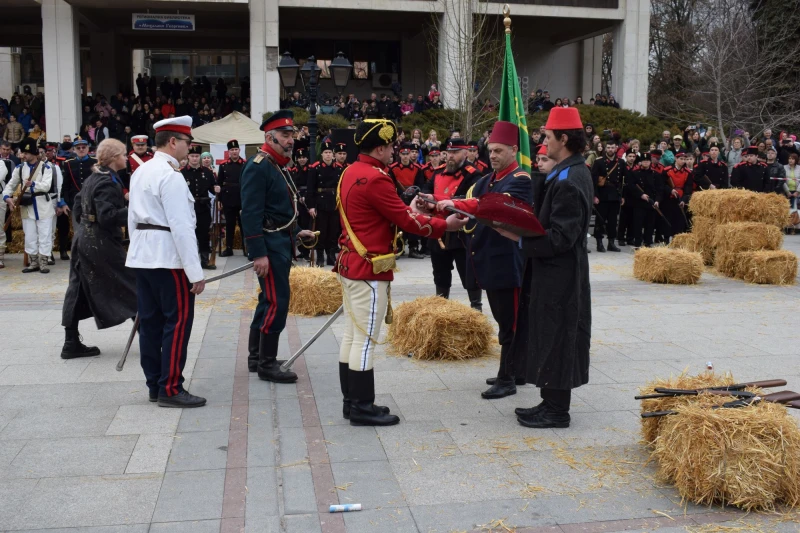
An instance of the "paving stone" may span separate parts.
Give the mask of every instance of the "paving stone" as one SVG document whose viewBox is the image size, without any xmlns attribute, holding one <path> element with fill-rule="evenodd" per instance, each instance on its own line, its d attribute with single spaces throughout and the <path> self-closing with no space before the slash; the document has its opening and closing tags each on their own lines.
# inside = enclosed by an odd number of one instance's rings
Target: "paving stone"
<svg viewBox="0 0 800 533">
<path fill-rule="evenodd" d="M 495 418 L 500 416 L 500 412 L 492 404 L 471 391 L 436 391 L 432 392 L 406 393 L 394 393 L 392 396 L 402 412 L 407 421 L 424 420 L 437 420 L 443 418 L 463 417 L 468 418 Z"/>
<path fill-rule="evenodd" d="M 70 361 L 70 364 L 60 363 L 29 365 L 10 365 L 0 372 L 0 385 L 35 385 L 54 384 L 75 383 L 90 363 L 82 359 L 82 361 Z"/>
<path fill-rule="evenodd" d="M 277 516 L 272 516 L 272 517 L 253 519 L 247 519 L 245 522 L 245 533 L 282 533 L 281 526 L 281 519 Z"/>
<path fill-rule="evenodd" d="M 514 415 L 490 420 L 481 419 L 477 420 L 462 418 L 442 419 L 442 427 L 455 446 L 455 451 L 451 447 L 447 456 L 466 454 L 505 454 L 516 451 L 527 451 L 545 448 L 547 443 L 563 444 L 554 431 L 547 429 L 534 431 L 519 424 Z"/>
<path fill-rule="evenodd" d="M 407 393 L 422 392 L 438 390 L 444 390 L 448 389 L 435 373 L 424 371 L 383 371 L 375 373 L 375 390 L 384 393 Z"/>
<path fill-rule="evenodd" d="M 332 463 L 331 467 L 340 503 L 361 503 L 364 509 L 382 507 L 403 507 L 407 506 L 400 487 L 388 462 L 384 461 L 375 461 L 373 462 L 356 462 Z"/>
<path fill-rule="evenodd" d="M 148 405 L 128 405 L 120 407 L 107 431 L 107 435 L 137 434 L 154 433 L 161 434 L 174 432 L 177 428 L 181 413 L 181 409 L 169 408 L 161 408 L 150 402 Z"/>
<path fill-rule="evenodd" d="M 13 527 L 17 527 L 17 522 L 12 523 L 18 515 L 21 509 L 35 488 L 38 482 L 36 479 L 18 479 L 10 480 L 0 476 L 0 527 L 7 529 Z"/>
<path fill-rule="evenodd" d="M 8 423 L 0 434 L 0 440 L 11 439 L 26 439 L 72 437 L 98 436 L 104 435 L 119 408 L 113 407 L 98 407 L 90 406 L 53 409 L 24 411 L 18 413 L 16 417 Z"/>
<path fill-rule="evenodd" d="M 28 477 L 32 478 L 70 476 L 88 476 L 124 473 L 127 464 L 137 439 L 134 435 L 122 437 L 83 437 L 59 439 L 39 439 L 29 441 L 7 468 L 3 469 L 4 475 L 13 478 Z"/>
<path fill-rule="evenodd" d="M 204 342 L 201 346 L 198 353 L 198 359 L 230 358 L 237 358 L 238 346 L 233 343 L 208 343 Z"/>
<path fill-rule="evenodd" d="M 0 398 L 0 411 L 7 409 L 17 409 L 21 410 L 87 406 L 101 386 L 94 383 L 63 383 L 62 384 L 34 385 L 9 387 Z"/>
<path fill-rule="evenodd" d="M 247 465 L 250 467 L 273 467 L 276 465 L 275 456 L 275 450 L 278 440 L 272 427 L 263 426 L 261 427 L 250 427 L 248 432 L 247 453 Z"/>
<path fill-rule="evenodd" d="M 432 459 L 401 460 L 392 462 L 392 467 L 409 505 L 417 505 L 464 501 L 476 502 L 495 499 L 512 499 L 522 496 L 525 486 L 520 478 L 505 460 L 499 457 L 489 456 L 462 455 Z"/>
<path fill-rule="evenodd" d="M 227 430 L 213 431 L 178 433 L 175 437 L 171 453 L 167 465 L 167 471 L 205 470 L 214 469 L 221 469 L 226 467 L 229 435 Z"/>
<path fill-rule="evenodd" d="M 246 519 L 263 519 L 278 515 L 278 493 L 277 478 L 275 468 L 267 467 L 249 467 L 247 471 Z"/>
<path fill-rule="evenodd" d="M 285 525 L 285 529 L 286 533 L 314 533 L 321 532 L 320 521 L 320 516 L 317 514 L 310 514 L 306 515 L 292 515 L 283 517 L 283 521 Z"/>
<path fill-rule="evenodd" d="M 154 523 L 150 526 L 149 533 L 219 533 L 220 529 L 220 520 L 201 520 L 199 521 L 173 522 L 167 523 Z"/>
<path fill-rule="evenodd" d="M 35 529 L 101 526 L 109 524 L 134 524 L 149 523 L 162 481 L 160 474 L 91 477 L 57 477 L 40 479 L 34 490 L 30 492 L 13 517 L 4 522 L 5 527 L 12 529 Z"/>
<path fill-rule="evenodd" d="M 152 518 L 152 522 L 175 522 L 221 518 L 225 470 L 202 470 L 200 471 L 174 472 L 166 472 L 163 477 L 163 482 Z"/>
<path fill-rule="evenodd" d="M 221 376 L 233 376 L 235 369 L 235 358 L 214 358 L 212 359 L 199 359 L 196 364 L 192 373 L 192 377 L 203 379 L 214 378 Z"/>
<path fill-rule="evenodd" d="M 448 455 L 460 455 L 461 451 L 454 441 L 448 429 L 439 421 L 414 421 L 399 424 L 398 426 L 382 427 L 375 428 L 386 455 L 391 462 L 399 459 L 422 458 L 436 458 Z"/>
<path fill-rule="evenodd" d="M 303 427 L 303 421 L 299 403 L 296 398 L 282 398 L 278 397 L 275 401 L 278 423 L 277 422 L 278 427 Z"/>
<path fill-rule="evenodd" d="M 471 502 L 454 502 L 443 504 L 410 506 L 410 510 L 420 533 L 441 533 L 453 531 L 463 531 L 486 530 L 493 521 L 501 519 L 509 528 L 546 526 L 555 524 L 554 520 L 547 515 L 547 510 L 537 497 L 536 499 L 506 499 L 481 501 L 478 505 Z"/>
<path fill-rule="evenodd" d="M 144 434 L 139 436 L 138 440 L 126 468 L 125 473 L 162 473 L 166 470 L 168 461 L 175 437 L 171 434 Z"/>
<path fill-rule="evenodd" d="M 251 400 L 249 404 L 248 413 L 248 424 L 250 428 L 257 428 L 266 427 L 270 428 L 274 427 L 275 405 L 273 401 L 265 400 L 259 400 L 257 401 Z"/>
<path fill-rule="evenodd" d="M 251 402 L 265 400 L 274 400 L 275 394 L 271 383 L 259 379 L 255 373 L 250 373 L 249 382 L 249 398 Z"/>
<path fill-rule="evenodd" d="M 178 426 L 178 432 L 211 431 L 227 430 L 230 428 L 231 408 L 229 405 L 206 405 L 205 407 L 197 409 L 183 409 Z"/>
<path fill-rule="evenodd" d="M 304 428 L 281 428 L 279 434 L 281 468 L 282 467 L 308 463 L 308 452 L 305 437 L 305 432 Z"/>
<path fill-rule="evenodd" d="M 134 524 L 132 525 L 123 525 L 101 526 L 91 527 L 69 528 L 59 528 L 53 529 L 49 528 L 45 530 L 40 529 L 32 530 L 16 530 L 9 533 L 148 533 L 151 524 Z"/>
<path fill-rule="evenodd" d="M 233 380 L 233 376 L 227 376 L 211 379 L 200 379 L 193 376 L 187 388 L 192 394 L 207 398 L 207 405 L 214 405 L 229 404 L 232 402 Z"/>
<path fill-rule="evenodd" d="M 281 468 L 282 481 L 283 489 L 282 493 L 284 506 L 282 511 L 286 515 L 293 515 L 313 513 L 317 513 L 317 505 L 311 471 L 309 465 L 299 465 Z"/>
<path fill-rule="evenodd" d="M 386 461 L 386 455 L 374 427 L 339 426 L 323 426 L 323 432 L 325 437 L 328 454 L 331 462 L 362 461 Z"/>
<path fill-rule="evenodd" d="M 362 531 L 379 531 L 382 533 L 417 533 L 419 532 L 413 516 L 408 508 L 389 508 L 385 509 L 371 509 L 358 512 L 344 513 L 344 521 L 349 531 L 357 532 Z"/>
<path fill-rule="evenodd" d="M 149 402 L 149 391 L 144 380 L 142 379 L 135 381 L 127 381 L 104 383 L 99 384 L 99 388 L 91 400 L 90 405 L 152 405 Z"/>
<path fill-rule="evenodd" d="M 571 414 L 570 428 L 554 430 L 555 434 L 570 445 L 579 448 L 595 446 L 608 446 L 631 445 L 637 444 L 640 439 L 640 420 L 638 412 L 626 411 L 617 411 L 601 413 L 575 413 Z"/>
</svg>

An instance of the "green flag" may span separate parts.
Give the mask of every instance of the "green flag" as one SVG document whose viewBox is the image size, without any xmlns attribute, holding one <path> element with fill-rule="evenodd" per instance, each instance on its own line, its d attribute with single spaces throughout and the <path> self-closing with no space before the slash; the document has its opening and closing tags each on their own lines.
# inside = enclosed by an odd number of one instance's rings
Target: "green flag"
<svg viewBox="0 0 800 533">
<path fill-rule="evenodd" d="M 531 165 L 530 142 L 525 114 L 524 101 L 522 97 L 511 46 L 510 33 L 506 32 L 505 36 L 506 44 L 498 120 L 511 122 L 517 125 L 519 129 L 519 137 L 517 160 L 520 166 L 527 172 L 531 172 Z"/>
</svg>

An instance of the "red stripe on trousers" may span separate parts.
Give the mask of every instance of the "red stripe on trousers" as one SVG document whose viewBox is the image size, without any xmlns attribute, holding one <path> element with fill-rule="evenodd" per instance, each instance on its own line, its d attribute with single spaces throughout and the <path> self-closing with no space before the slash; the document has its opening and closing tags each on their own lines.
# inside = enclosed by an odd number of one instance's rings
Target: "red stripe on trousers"
<svg viewBox="0 0 800 533">
<path fill-rule="evenodd" d="M 514 319 L 512 331 L 516 333 L 519 310 L 519 297 L 521 288 L 517 287 L 514 290 Z"/>
<path fill-rule="evenodd" d="M 265 314 L 264 324 L 262 326 L 261 331 L 268 334 L 268 330 L 274 321 L 277 309 L 277 296 L 274 281 L 273 271 L 269 269 L 267 277 L 265 280 L 265 290 L 267 287 L 269 281 L 269 298 L 266 299 L 270 303 L 270 307 Z M 265 292 L 265 297 L 268 295 Z"/>
<path fill-rule="evenodd" d="M 181 281 L 178 276 L 176 269 L 171 271 L 175 282 L 176 294 L 176 298 L 178 306 L 178 317 L 173 334 L 173 338 L 170 356 L 169 373 L 167 383 L 165 386 L 165 391 L 168 397 L 177 394 L 172 383 L 176 379 L 174 372 L 176 351 L 176 345 L 179 335 L 178 330 L 183 312 L 183 304 L 181 296 Z"/>
<path fill-rule="evenodd" d="M 180 278 L 183 284 L 184 311 L 183 318 L 180 330 L 180 337 L 178 345 L 178 357 L 176 358 L 174 379 L 175 383 L 173 387 L 177 394 L 177 388 L 179 377 L 181 376 L 180 361 L 182 357 L 183 346 L 185 338 L 186 328 L 190 312 L 189 303 L 189 292 L 188 279 L 183 271 L 181 271 Z"/>
</svg>

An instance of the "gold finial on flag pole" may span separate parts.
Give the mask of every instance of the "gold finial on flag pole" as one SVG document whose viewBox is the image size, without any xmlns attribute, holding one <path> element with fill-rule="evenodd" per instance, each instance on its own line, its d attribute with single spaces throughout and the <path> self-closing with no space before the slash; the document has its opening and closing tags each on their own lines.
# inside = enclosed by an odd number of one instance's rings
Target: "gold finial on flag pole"
<svg viewBox="0 0 800 533">
<path fill-rule="evenodd" d="M 505 33 L 510 35 L 511 31 L 511 27 L 510 8 L 508 4 L 505 4 L 503 10 L 504 17 L 503 22 L 505 26 Z"/>
</svg>

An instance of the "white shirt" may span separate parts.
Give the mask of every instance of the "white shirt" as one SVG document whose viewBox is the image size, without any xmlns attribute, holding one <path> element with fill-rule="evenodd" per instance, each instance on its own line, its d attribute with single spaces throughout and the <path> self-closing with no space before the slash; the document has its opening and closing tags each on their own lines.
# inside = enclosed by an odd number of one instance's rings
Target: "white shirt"
<svg viewBox="0 0 800 533">
<path fill-rule="evenodd" d="M 42 193 L 50 192 L 53 176 L 53 167 L 47 162 L 37 162 L 32 166 L 27 163 L 22 163 L 15 168 L 2 193 L 3 200 L 12 197 L 20 184 L 26 182 L 29 177 L 34 178 L 29 192 Z M 37 195 L 30 206 L 20 206 L 21 217 L 25 219 L 44 220 L 55 216 L 54 204 L 50 195 Z M 37 175 L 32 176 L 33 169 L 37 168 L 37 163 L 39 170 Z"/>
<path fill-rule="evenodd" d="M 178 169 L 178 160 L 163 152 L 157 150 L 153 158 L 137 168 L 131 177 L 128 216 L 128 226 L 131 239 L 126 262 L 126 267 L 152 269 L 184 269 L 189 281 L 193 283 L 204 279 L 204 274 L 200 264 L 197 239 L 195 234 L 196 220 L 194 209 L 194 200 L 183 176 Z M 171 231 L 136 229 L 138 223 L 143 223 L 169 227 Z"/>
</svg>

